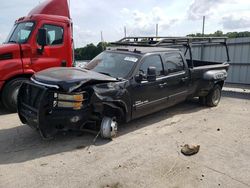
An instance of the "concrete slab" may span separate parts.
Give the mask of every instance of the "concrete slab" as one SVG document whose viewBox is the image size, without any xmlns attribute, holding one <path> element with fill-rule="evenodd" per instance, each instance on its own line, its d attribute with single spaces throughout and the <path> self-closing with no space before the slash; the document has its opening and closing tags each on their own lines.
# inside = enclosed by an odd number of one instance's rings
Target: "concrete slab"
<svg viewBox="0 0 250 188">
<path fill-rule="evenodd" d="M 36 188 L 47 187 L 144 187 L 250 187 L 250 164 L 249 160 L 250 152 L 250 118 L 249 114 L 250 108 L 250 100 L 235 96 L 223 97 L 219 106 L 215 108 L 202 107 L 195 101 L 187 102 L 129 123 L 119 128 L 119 136 L 110 142 L 100 139 L 93 145 L 94 135 L 86 134 L 80 136 L 75 133 L 69 133 L 65 135 L 58 135 L 54 141 L 42 141 L 36 131 L 26 126 L 22 126 L 16 114 L 4 114 L 0 116 L 0 187 L 8 188 L 31 187 Z M 184 143 L 201 145 L 200 152 L 192 157 L 183 156 L 180 152 L 181 147 Z"/>
</svg>

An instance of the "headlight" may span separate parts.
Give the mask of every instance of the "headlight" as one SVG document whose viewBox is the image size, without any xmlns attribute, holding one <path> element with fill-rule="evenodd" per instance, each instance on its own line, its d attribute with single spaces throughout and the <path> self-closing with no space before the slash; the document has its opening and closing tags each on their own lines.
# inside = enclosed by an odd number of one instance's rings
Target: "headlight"
<svg viewBox="0 0 250 188">
<path fill-rule="evenodd" d="M 58 100 L 68 101 L 81 102 L 85 99 L 84 98 L 83 94 L 75 95 L 60 94 L 58 94 Z"/>
<path fill-rule="evenodd" d="M 65 108 L 73 108 L 74 110 L 78 110 L 82 108 L 84 104 L 85 98 L 84 99 L 84 94 L 77 94 L 73 95 L 63 94 L 59 94 L 55 93 L 54 96 L 55 101 L 54 102 L 54 107 Z"/>
</svg>

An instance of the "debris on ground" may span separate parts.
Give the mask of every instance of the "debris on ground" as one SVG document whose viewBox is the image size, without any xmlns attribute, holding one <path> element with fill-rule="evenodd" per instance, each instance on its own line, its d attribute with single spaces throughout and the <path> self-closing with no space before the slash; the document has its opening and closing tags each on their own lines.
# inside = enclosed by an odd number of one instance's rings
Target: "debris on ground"
<svg viewBox="0 0 250 188">
<path fill-rule="evenodd" d="M 182 147 L 181 152 L 181 153 L 187 156 L 193 155 L 199 152 L 200 146 L 201 145 L 190 145 L 186 144 Z"/>
<path fill-rule="evenodd" d="M 118 182 L 119 183 L 112 184 L 108 185 L 110 184 L 105 185 L 104 188 L 117 188 L 122 187 L 120 183 Z"/>
</svg>

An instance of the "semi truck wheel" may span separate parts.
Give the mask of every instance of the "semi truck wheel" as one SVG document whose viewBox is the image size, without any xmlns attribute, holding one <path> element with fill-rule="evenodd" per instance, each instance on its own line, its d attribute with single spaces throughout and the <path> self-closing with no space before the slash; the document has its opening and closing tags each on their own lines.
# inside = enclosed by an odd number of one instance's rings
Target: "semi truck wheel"
<svg viewBox="0 0 250 188">
<path fill-rule="evenodd" d="M 206 100 L 207 106 L 211 107 L 215 107 L 219 104 L 221 97 L 221 90 L 222 90 L 221 86 L 217 85 L 215 85 L 213 89 L 210 92 L 206 98 Z"/>
<path fill-rule="evenodd" d="M 111 117 L 103 117 L 101 124 L 101 128 L 100 133 L 101 133 L 101 137 L 106 139 L 110 139 L 114 138 L 117 134 L 118 126 L 118 124 L 115 117 L 109 118 Z"/>
<path fill-rule="evenodd" d="M 22 83 L 28 80 L 29 79 L 23 78 L 18 78 L 13 80 L 12 80 L 5 85 L 2 94 L 2 102 L 5 107 L 8 111 L 13 112 L 13 113 L 17 111 L 17 98 L 19 90 L 20 87 Z"/>
</svg>

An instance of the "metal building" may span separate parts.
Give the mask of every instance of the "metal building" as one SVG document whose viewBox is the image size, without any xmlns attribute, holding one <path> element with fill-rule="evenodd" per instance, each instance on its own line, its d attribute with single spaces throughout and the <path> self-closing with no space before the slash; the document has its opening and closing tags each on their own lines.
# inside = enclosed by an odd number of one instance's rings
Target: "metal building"
<svg viewBox="0 0 250 188">
<path fill-rule="evenodd" d="M 249 84 L 250 84 L 250 38 L 237 38 L 233 39 L 228 39 L 228 43 L 230 59 L 231 59 L 228 80 L 227 78 L 227 83 Z M 222 61 L 226 60 L 226 54 L 223 46 L 208 46 L 204 47 L 194 47 L 193 50 L 194 59 L 207 60 L 218 61 Z"/>
</svg>

